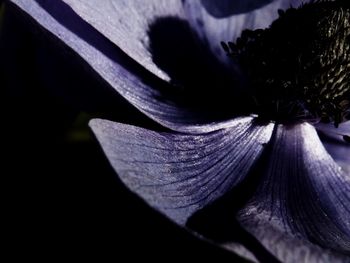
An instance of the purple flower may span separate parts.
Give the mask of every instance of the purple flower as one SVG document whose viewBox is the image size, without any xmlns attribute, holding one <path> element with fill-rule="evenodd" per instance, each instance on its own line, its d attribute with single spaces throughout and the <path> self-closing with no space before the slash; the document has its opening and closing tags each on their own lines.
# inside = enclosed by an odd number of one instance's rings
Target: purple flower
<svg viewBox="0 0 350 263">
<path fill-rule="evenodd" d="M 220 46 L 221 41 L 237 40 L 244 29 L 267 28 L 278 16 L 277 10 L 300 5 L 303 1 L 282 0 L 250 1 L 180 1 L 176 0 L 124 1 L 74 0 L 46 1 L 11 0 L 33 17 L 44 27 L 76 52 L 123 97 L 140 111 L 159 124 L 161 128 L 153 130 L 99 119 L 91 120 L 91 126 L 110 162 L 123 182 L 150 205 L 181 226 L 218 245 L 254 261 L 276 258 L 284 262 L 349 262 L 350 248 L 350 151 L 349 147 L 350 121 L 344 122 L 337 128 L 332 125 L 320 123 L 314 125 L 304 120 L 292 123 L 263 122 L 255 115 L 246 114 L 243 110 L 245 93 L 240 75 L 240 68 L 230 60 Z M 242 228 L 246 235 L 262 244 L 259 250 L 252 248 L 245 239 L 240 239 L 235 231 Z M 96 30 L 89 27 L 81 28 L 75 25 L 72 11 L 87 22 Z M 176 37 L 185 34 L 187 39 Z"/>
</svg>

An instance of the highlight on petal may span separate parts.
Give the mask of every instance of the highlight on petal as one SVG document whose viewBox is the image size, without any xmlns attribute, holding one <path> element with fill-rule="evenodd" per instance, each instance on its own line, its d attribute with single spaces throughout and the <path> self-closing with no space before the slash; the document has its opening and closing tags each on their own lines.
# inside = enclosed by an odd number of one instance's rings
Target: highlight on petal
<svg viewBox="0 0 350 263">
<path fill-rule="evenodd" d="M 258 188 L 254 196 L 238 214 L 238 219 L 243 227 L 256 237 L 264 246 L 280 260 L 284 262 L 348 262 L 350 253 L 350 177 L 344 173 L 327 152 L 323 146 L 315 130 L 311 125 L 305 123 L 296 125 L 279 125 L 276 129 L 271 146 L 270 158 Z"/>
<path fill-rule="evenodd" d="M 189 103 L 188 99 L 181 90 L 175 89 L 149 72 L 139 65 L 89 24 L 81 18 L 65 3 L 61 1 L 53 1 L 37 0 L 33 1 L 21 0 L 10 0 L 16 7 L 24 11 L 36 21 L 39 25 L 52 34 L 47 34 L 48 37 L 55 37 L 61 41 L 74 51 L 81 57 L 112 87 L 123 97 L 138 109 L 152 119 L 165 126 L 174 130 L 182 132 L 200 133 L 213 130 L 211 123 L 215 120 L 225 118 L 218 118 L 214 108 L 208 114 L 208 109 L 203 110 L 194 106 Z M 226 124 L 214 123 L 221 126 Z"/>
<path fill-rule="evenodd" d="M 72 7 L 75 12 L 99 31 L 131 57 L 153 73 L 165 80 L 169 80 L 169 77 L 153 63 L 152 56 L 148 50 L 149 44 L 148 30 L 150 25 L 159 17 L 183 17 L 183 12 L 180 0 L 149 0 L 146 2 L 142 0 L 120 0 L 116 1 L 110 0 L 91 0 L 87 1 L 79 0 L 62 0 Z"/>
<path fill-rule="evenodd" d="M 341 123 L 337 129 L 334 125 L 330 124 L 320 123 L 315 125 L 316 128 L 325 147 L 328 152 L 333 158 L 342 168 L 349 176 L 350 174 L 350 144 L 349 140 L 350 136 L 350 121 L 346 121 L 348 122 Z"/>
<path fill-rule="evenodd" d="M 92 120 L 90 125 L 110 162 L 123 182 L 134 192 L 140 196 L 152 206 L 180 225 L 185 225 L 186 221 L 193 213 L 221 196 L 244 179 L 251 167 L 260 156 L 265 144 L 269 141 L 273 128 L 273 124 L 262 126 L 256 123 L 253 118 L 247 117 L 232 122 L 230 127 L 205 134 L 197 135 L 191 135 L 156 132 L 140 128 L 99 119 Z"/>
<path fill-rule="evenodd" d="M 220 45 L 221 41 L 235 41 L 241 34 L 244 29 L 249 29 L 267 28 L 278 16 L 278 9 L 285 10 L 292 6 L 293 7 L 297 7 L 303 3 L 311 1 L 309 0 L 300 0 L 250 1 L 243 0 L 229 1 L 222 0 L 216 3 L 218 1 L 198 1 L 184 0 L 184 7 L 187 18 L 202 40 L 205 45 L 209 44 L 213 53 L 220 57 L 220 60 L 226 63 L 230 63 Z M 219 18 L 208 13 L 208 2 L 213 6 L 219 5 L 223 2 L 231 2 L 232 8 L 237 8 L 237 14 L 224 18 Z M 249 3 L 257 9 L 248 8 L 248 3 Z M 232 9 L 230 13 L 234 13 Z M 246 5 L 247 8 L 242 8 Z"/>
<path fill-rule="evenodd" d="M 201 0 L 201 2 L 203 6 L 209 14 L 217 18 L 224 18 L 232 15 L 236 15 L 250 12 L 260 8 L 270 3 L 275 0 L 248 0 L 242 1 L 222 0 L 218 0 L 214 1 L 208 0 Z"/>
</svg>

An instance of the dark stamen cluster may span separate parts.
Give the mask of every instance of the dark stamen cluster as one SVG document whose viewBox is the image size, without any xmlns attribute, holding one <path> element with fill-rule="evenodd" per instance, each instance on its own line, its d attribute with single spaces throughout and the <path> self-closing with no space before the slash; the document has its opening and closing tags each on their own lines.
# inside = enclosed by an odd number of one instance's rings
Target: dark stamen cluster
<svg viewBox="0 0 350 263">
<path fill-rule="evenodd" d="M 260 29 L 255 31 L 245 30 L 236 42 L 222 43 L 223 47 L 229 56 L 238 61 L 246 75 L 252 91 L 255 107 L 254 111 L 263 117 L 280 121 L 291 120 L 320 119 L 334 122 L 336 126 L 350 117 L 350 0 L 319 0 L 303 5 L 297 9 L 291 8 L 286 11 L 279 11 L 279 17 L 269 28 L 264 30 Z"/>
</svg>

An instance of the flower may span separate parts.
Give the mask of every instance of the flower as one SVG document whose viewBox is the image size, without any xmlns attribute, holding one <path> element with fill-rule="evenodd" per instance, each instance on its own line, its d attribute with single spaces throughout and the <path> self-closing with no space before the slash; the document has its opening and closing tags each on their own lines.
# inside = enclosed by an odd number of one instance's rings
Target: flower
<svg viewBox="0 0 350 263">
<path fill-rule="evenodd" d="M 233 64 L 218 47 L 222 40 L 236 39 L 245 28 L 267 27 L 277 16 L 277 8 L 286 9 L 291 5 L 299 5 L 301 1 L 245 1 L 246 5 L 238 0 L 236 4 L 216 5 L 208 1 L 150 1 L 146 3 L 138 1 L 89 1 L 63 0 L 64 3 L 106 37 L 88 30 L 81 30 L 63 19 L 57 11 L 64 4 L 59 1 L 48 4 L 44 1 L 11 0 L 36 19 L 40 24 L 74 50 L 122 96 L 138 109 L 167 130 L 158 131 L 99 119 L 91 121 L 91 126 L 111 163 L 124 183 L 153 207 L 175 222 L 224 247 L 254 260 L 262 260 L 272 256 L 285 262 L 322 261 L 343 262 L 347 260 L 350 250 L 350 212 L 347 205 L 350 200 L 349 148 L 347 140 L 350 129 L 349 122 L 341 123 L 339 129 L 325 124 L 316 125 L 319 135 L 313 125 L 304 121 L 294 123 L 262 122 L 255 115 L 245 115 L 239 110 L 243 104 L 238 98 L 246 97 L 245 90 L 241 89 L 240 68 Z M 161 23 L 182 25 L 185 31 L 184 18 L 198 34 L 198 38 L 204 45 L 197 47 L 204 49 L 207 45 L 225 67 L 221 67 L 205 52 L 194 57 L 200 61 L 205 53 L 213 72 L 194 68 L 187 76 L 173 69 L 182 65 L 162 65 L 168 61 L 156 56 L 157 37 L 150 38 L 158 29 Z M 248 246 L 244 240 L 234 240 L 233 225 L 237 223 L 262 244 L 264 252 L 259 252 Z M 204 88 L 207 80 L 214 85 L 222 82 L 211 81 L 211 76 L 216 76 L 233 90 L 228 91 L 215 86 Z M 175 45 L 159 54 L 171 55 L 178 44 L 184 44 L 175 40 Z M 197 83 L 205 85 L 188 91 L 188 85 Z M 178 76 L 180 81 L 173 80 L 172 75 Z M 222 101 L 236 105 L 224 106 Z M 223 99 L 217 102 L 217 93 Z M 237 95 L 225 97 L 231 92 Z"/>
</svg>

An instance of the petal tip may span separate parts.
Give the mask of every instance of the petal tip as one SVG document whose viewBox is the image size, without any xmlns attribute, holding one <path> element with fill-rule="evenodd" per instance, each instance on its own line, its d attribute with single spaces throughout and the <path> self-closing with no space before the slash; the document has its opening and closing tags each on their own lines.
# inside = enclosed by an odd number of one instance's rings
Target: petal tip
<svg viewBox="0 0 350 263">
<path fill-rule="evenodd" d="M 102 119 L 97 118 L 95 119 L 91 119 L 88 123 L 88 125 L 97 138 L 98 138 L 105 133 L 106 128 L 108 128 L 108 125 L 109 121 Z"/>
</svg>

